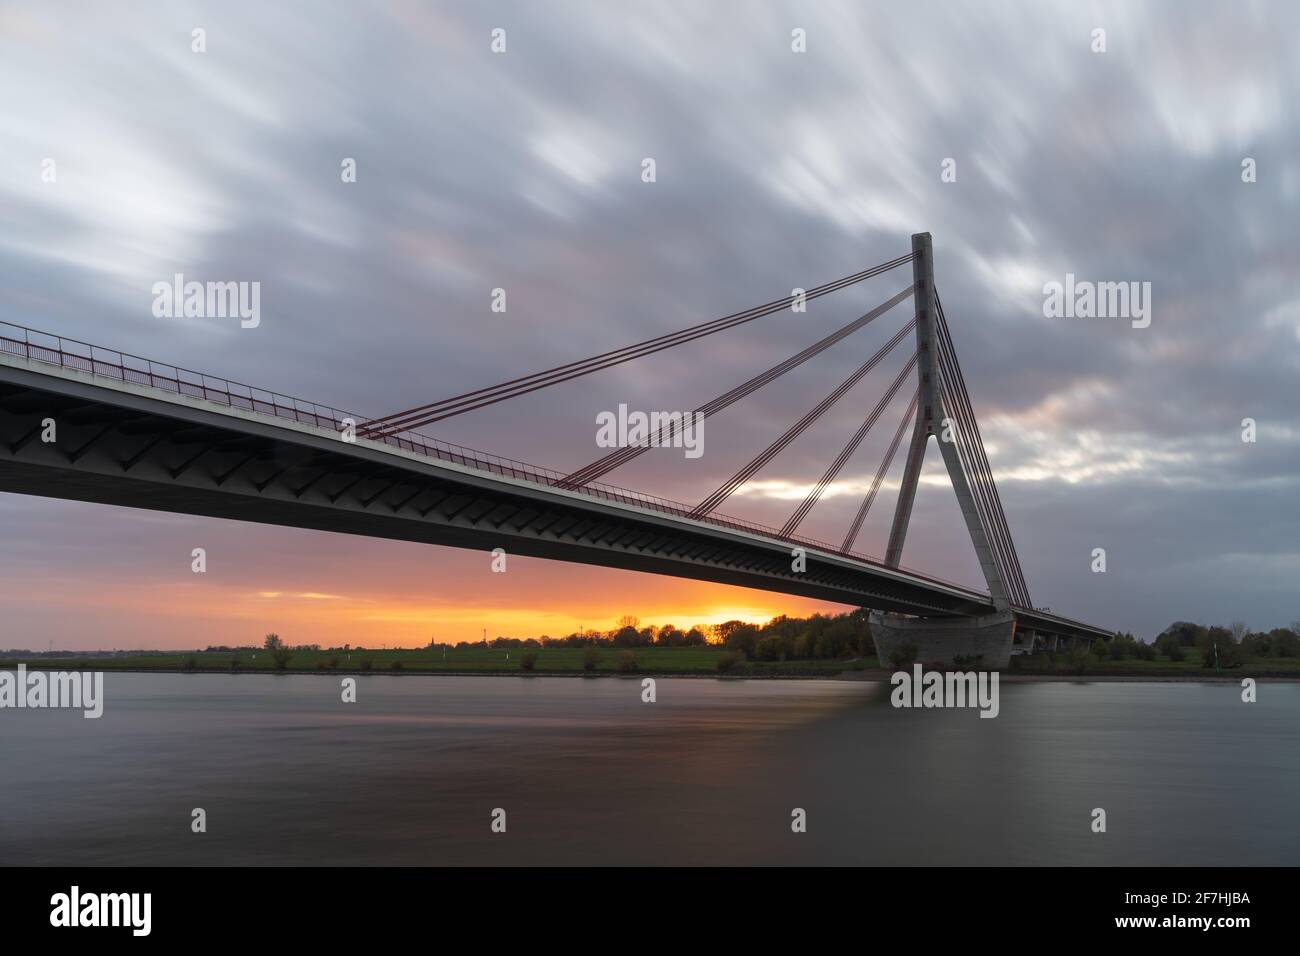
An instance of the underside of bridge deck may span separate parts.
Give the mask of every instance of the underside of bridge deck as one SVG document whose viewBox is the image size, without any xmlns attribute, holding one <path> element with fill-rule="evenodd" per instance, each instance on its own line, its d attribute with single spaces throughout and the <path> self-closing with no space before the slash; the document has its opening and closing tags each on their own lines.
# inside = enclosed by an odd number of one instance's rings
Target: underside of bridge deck
<svg viewBox="0 0 1300 956">
<path fill-rule="evenodd" d="M 85 375 L 44 373 L 0 363 L 0 491 L 429 543 L 488 551 L 499 546 L 510 553 L 707 580 L 928 617 L 977 616 L 993 610 L 985 597 L 836 555 L 808 552 L 806 570 L 793 571 L 789 544 L 755 536 L 429 460 L 400 455 L 366 441 L 347 443 L 329 431 L 267 421 L 264 417 L 193 400 L 159 398 L 139 390 L 105 386 Z M 47 419 L 55 424 L 56 441 L 43 441 Z"/>
</svg>

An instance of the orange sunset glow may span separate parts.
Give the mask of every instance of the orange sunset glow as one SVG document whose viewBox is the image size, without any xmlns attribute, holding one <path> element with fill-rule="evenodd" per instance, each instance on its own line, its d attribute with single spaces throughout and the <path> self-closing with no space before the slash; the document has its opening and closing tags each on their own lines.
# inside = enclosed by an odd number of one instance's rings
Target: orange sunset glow
<svg viewBox="0 0 1300 956">
<path fill-rule="evenodd" d="M 708 626 L 734 619 L 761 622 L 782 614 L 839 613 L 848 608 L 824 602 L 664 576 L 576 565 L 510 555 L 505 573 L 489 573 L 489 553 L 457 549 L 56 501 L 33 502 L 33 514 L 48 520 L 83 520 L 86 535 L 75 551 L 77 567 L 95 573 L 74 573 L 50 563 L 34 563 L 6 581 L 6 642 L 17 647 L 85 649 L 259 644 L 271 630 L 293 644 L 419 647 L 431 642 L 479 641 L 483 638 L 561 636 L 580 630 L 610 631 L 624 615 L 637 616 L 642 625 Z M 207 571 L 200 574 L 191 570 L 191 551 L 196 546 L 206 550 Z"/>
</svg>

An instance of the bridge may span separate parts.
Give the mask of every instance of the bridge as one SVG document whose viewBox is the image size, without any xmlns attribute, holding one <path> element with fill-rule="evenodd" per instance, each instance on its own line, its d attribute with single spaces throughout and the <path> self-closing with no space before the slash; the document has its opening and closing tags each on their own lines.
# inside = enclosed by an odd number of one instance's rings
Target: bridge
<svg viewBox="0 0 1300 956">
<path fill-rule="evenodd" d="M 872 632 L 882 659 L 907 642 L 925 662 L 979 657 L 986 666 L 1005 666 L 1011 655 L 1075 641 L 1109 640 L 1112 632 L 1032 606 L 934 282 L 930 235 L 917 234 L 910 254 L 758 307 L 532 375 L 374 419 L 9 323 L 0 323 L 0 491 L 485 550 L 686 577 L 844 603 L 871 609 Z M 829 394 L 704 500 L 694 506 L 607 484 L 599 479 L 649 449 L 669 445 L 690 427 L 689 415 L 659 422 L 649 435 L 575 471 L 563 473 L 436 440 L 416 429 L 727 330 L 907 265 L 912 264 L 912 282 L 873 310 L 694 411 L 703 418 L 716 414 L 910 300 L 914 314 L 888 341 Z M 909 337 L 915 339 L 914 353 L 790 519 L 778 530 L 718 513 L 717 508 Z M 988 589 L 983 591 L 938 579 L 900 564 L 920 469 L 931 436 L 936 438 Z M 916 383 L 892 440 L 843 542 L 835 545 L 800 536 L 797 528 L 916 370 Z M 910 425 L 911 433 L 885 557 L 878 559 L 853 550 L 856 538 Z"/>
</svg>

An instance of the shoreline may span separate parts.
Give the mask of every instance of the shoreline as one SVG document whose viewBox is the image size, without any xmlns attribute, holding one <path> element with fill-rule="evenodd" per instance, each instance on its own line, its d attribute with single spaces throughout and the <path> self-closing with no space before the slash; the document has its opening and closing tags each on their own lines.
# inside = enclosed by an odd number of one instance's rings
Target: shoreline
<svg viewBox="0 0 1300 956">
<path fill-rule="evenodd" d="M 650 670 L 619 672 L 524 671 L 520 669 L 431 670 L 343 669 L 277 671 L 272 669 L 242 668 L 238 670 L 190 669 L 175 667 L 111 667 L 99 669 L 101 673 L 168 674 L 218 676 L 405 677 L 495 677 L 595 679 L 629 679 L 658 678 L 728 680 L 803 680 L 888 683 L 893 672 L 879 669 L 848 670 L 834 673 L 760 673 L 711 673 Z M 1227 683 L 1238 685 L 1245 678 L 1273 683 L 1300 682 L 1300 673 L 1248 672 L 1243 669 L 1234 674 L 1107 673 L 1047 674 L 999 672 L 1001 683 L 1020 684 L 1069 682 L 1074 683 Z M 95 671 L 92 667 L 37 664 L 25 660 L 8 667 L 0 662 L 0 671 L 16 669 L 18 663 L 23 663 L 28 671 Z"/>
</svg>

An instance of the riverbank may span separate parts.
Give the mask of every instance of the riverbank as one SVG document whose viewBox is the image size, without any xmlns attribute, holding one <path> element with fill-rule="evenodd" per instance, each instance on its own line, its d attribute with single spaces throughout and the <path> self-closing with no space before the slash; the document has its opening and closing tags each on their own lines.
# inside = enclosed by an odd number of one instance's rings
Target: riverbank
<svg viewBox="0 0 1300 956">
<path fill-rule="evenodd" d="M 423 676 L 645 677 L 889 681 L 891 673 L 874 656 L 846 660 L 742 661 L 718 647 L 675 648 L 597 649 L 595 661 L 586 660 L 586 648 L 548 648 L 534 651 L 531 659 L 518 652 L 475 647 L 434 653 L 426 649 L 348 652 L 294 650 L 281 669 L 267 651 L 139 652 L 81 656 L 0 657 L 0 670 L 14 670 L 20 663 L 30 670 L 88 670 L 128 673 L 280 674 Z M 1300 662 L 1289 659 L 1252 659 L 1242 666 L 1217 672 L 1190 661 L 1089 661 L 1083 671 L 1049 668 L 1048 658 L 1014 658 L 1012 667 L 1001 673 L 1003 683 L 1072 682 L 1240 682 L 1244 677 L 1274 681 L 1300 681 Z"/>
<path fill-rule="evenodd" d="M 282 668 L 277 666 L 270 652 L 263 650 L 180 652 L 121 652 L 110 655 L 64 655 L 0 658 L 0 669 L 12 669 L 22 662 L 30 669 L 97 670 L 119 672 L 278 673 L 429 675 L 636 676 L 732 676 L 801 678 L 831 678 L 847 670 L 878 669 L 876 658 L 787 661 L 746 661 L 718 646 L 686 647 L 594 648 L 570 647 L 507 650 L 478 646 L 468 648 L 351 650 L 347 651 L 292 650 Z"/>
</svg>

